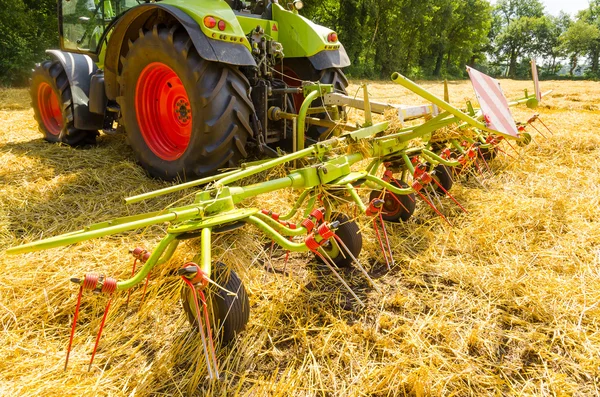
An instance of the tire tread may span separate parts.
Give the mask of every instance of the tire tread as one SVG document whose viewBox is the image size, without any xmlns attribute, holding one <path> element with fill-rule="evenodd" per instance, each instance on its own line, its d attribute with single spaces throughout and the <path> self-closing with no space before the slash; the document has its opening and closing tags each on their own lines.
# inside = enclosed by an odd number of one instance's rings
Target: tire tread
<svg viewBox="0 0 600 397">
<path fill-rule="evenodd" d="M 59 61 L 55 60 L 48 60 L 36 65 L 32 75 L 30 91 L 34 113 L 34 117 L 38 124 L 39 129 L 42 133 L 47 141 L 56 143 L 59 142 L 75 147 L 82 146 L 87 146 L 95 144 L 98 131 L 82 130 L 75 128 L 74 123 L 73 100 L 70 85 L 65 71 Z M 36 82 L 41 79 L 48 83 L 57 91 L 60 101 L 63 120 L 63 127 L 58 137 L 49 133 L 45 128 L 39 112 L 37 101 L 37 87 Z"/>
</svg>

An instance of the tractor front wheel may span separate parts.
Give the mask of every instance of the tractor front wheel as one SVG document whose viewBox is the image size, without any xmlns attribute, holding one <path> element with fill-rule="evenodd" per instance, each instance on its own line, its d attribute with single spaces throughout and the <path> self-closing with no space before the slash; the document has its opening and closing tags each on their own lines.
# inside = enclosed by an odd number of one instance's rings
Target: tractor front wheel
<svg viewBox="0 0 600 397">
<path fill-rule="evenodd" d="M 181 179 L 194 179 L 214 174 L 221 168 L 237 166 L 238 161 L 247 156 L 246 147 L 247 138 L 253 134 L 250 121 L 254 108 L 248 95 L 250 87 L 247 78 L 235 67 L 202 59 L 195 49 L 186 31 L 178 25 L 169 28 L 155 25 L 151 31 L 140 30 L 139 37 L 132 43 L 124 60 L 119 82 L 121 95 L 118 99 L 129 143 L 133 149 L 139 162 L 152 176 L 166 180 Z"/>
<path fill-rule="evenodd" d="M 74 127 L 73 104 L 71 88 L 65 71 L 59 61 L 45 61 L 36 65 L 31 78 L 30 91 L 34 116 L 43 135 L 45 140 L 56 143 L 61 142 L 71 146 L 84 146 L 94 144 L 98 131 L 79 130 Z"/>
</svg>

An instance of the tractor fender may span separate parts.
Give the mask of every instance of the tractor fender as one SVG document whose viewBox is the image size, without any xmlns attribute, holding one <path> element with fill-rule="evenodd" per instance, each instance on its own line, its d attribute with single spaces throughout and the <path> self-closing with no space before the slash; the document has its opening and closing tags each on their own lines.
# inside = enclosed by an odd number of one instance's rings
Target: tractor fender
<svg viewBox="0 0 600 397">
<path fill-rule="evenodd" d="M 311 63 L 316 70 L 322 70 L 330 68 L 343 68 L 351 65 L 351 63 L 343 45 L 340 43 L 339 49 L 335 50 L 325 50 L 318 53 L 308 58 Z"/>
<path fill-rule="evenodd" d="M 104 64 L 106 91 L 107 97 L 112 100 L 116 99 L 119 91 L 117 79 L 119 71 L 121 57 L 125 56 L 128 50 L 128 40 L 134 41 L 139 36 L 139 31 L 151 18 L 159 22 L 171 17 L 177 20 L 186 30 L 198 54 L 205 60 L 240 66 L 257 66 L 248 48 L 242 44 L 212 39 L 206 36 L 196 21 L 185 11 L 173 5 L 161 3 L 149 3 L 137 6 L 124 13 L 114 25 L 108 40 Z"/>
<path fill-rule="evenodd" d="M 291 58 L 308 58 L 313 66 L 316 70 L 322 70 L 332 68 L 343 68 L 351 65 L 345 49 L 341 43 L 337 41 L 333 42 L 328 42 L 328 36 L 335 32 L 328 28 L 317 24 L 293 11 L 287 10 L 279 4 L 274 3 L 270 3 L 268 9 L 270 16 L 278 23 L 278 40 L 283 45 L 285 56 Z"/>
<path fill-rule="evenodd" d="M 56 50 L 46 50 L 46 53 L 56 60 L 60 62 L 66 73 L 71 90 L 73 106 L 74 127 L 81 130 L 99 130 L 103 128 L 104 116 L 89 112 L 89 96 L 91 79 L 98 69 L 91 58 L 87 55 Z"/>
</svg>

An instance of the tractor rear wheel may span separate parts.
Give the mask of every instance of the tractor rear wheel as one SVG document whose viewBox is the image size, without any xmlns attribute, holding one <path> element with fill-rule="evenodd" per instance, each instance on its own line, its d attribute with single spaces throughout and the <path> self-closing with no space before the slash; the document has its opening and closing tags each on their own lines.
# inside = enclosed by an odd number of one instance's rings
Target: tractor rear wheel
<svg viewBox="0 0 600 397">
<path fill-rule="evenodd" d="M 36 65 L 31 78 L 30 91 L 34 116 L 45 139 L 50 142 L 61 142 L 73 146 L 82 146 L 94 144 L 98 131 L 79 130 L 74 127 L 73 108 L 73 103 L 70 85 L 65 71 L 60 62 L 48 60 Z"/>
<path fill-rule="evenodd" d="M 347 94 L 346 89 L 349 83 L 341 69 L 335 68 L 331 68 L 320 71 L 315 71 L 319 82 L 325 84 L 332 84 L 334 88 L 334 93 Z M 328 138 L 327 133 L 328 129 L 327 127 L 313 126 L 309 126 L 307 132 L 307 136 L 317 140 L 323 140 Z M 340 114 L 341 119 L 345 120 L 346 118 L 343 107 L 338 106 L 338 111 Z M 322 100 L 319 98 L 313 102 L 312 106 L 315 107 L 322 106 Z M 327 114 L 324 113 L 314 114 L 314 117 L 321 118 L 326 118 Z"/>
<path fill-rule="evenodd" d="M 221 344 L 225 345 L 232 341 L 238 333 L 243 331 L 249 319 L 250 309 L 248 295 L 242 282 L 236 273 L 221 262 L 216 262 L 213 268 L 211 278 L 220 286 L 226 290 L 236 294 L 233 295 L 211 284 L 204 290 L 214 335 Z M 194 328 L 198 328 L 199 324 L 197 318 L 195 305 L 193 299 L 197 299 L 189 288 L 186 286 L 181 291 L 181 295 L 182 305 L 187 318 L 190 323 Z M 202 302 L 198 301 L 200 309 Z"/>
<path fill-rule="evenodd" d="M 304 58 L 285 60 L 283 70 L 284 76 L 283 80 L 290 86 L 294 87 L 301 85 L 301 80 L 317 82 L 334 85 L 334 93 L 347 94 L 346 88 L 349 84 L 348 80 L 342 70 L 338 68 L 329 68 L 322 70 L 316 70 L 310 61 Z M 323 135 L 327 132 L 327 127 L 309 126 L 307 130 L 307 136 L 316 140 L 327 138 Z M 299 110 L 304 98 L 302 95 L 294 95 L 294 103 L 297 111 Z M 322 106 L 322 100 L 318 97 L 311 106 L 315 107 Z M 312 115 L 313 117 L 324 118 L 328 115 L 324 113 Z M 343 108 L 339 107 L 339 112 L 343 114 Z M 346 115 L 342 114 L 340 116 L 344 119 Z"/>
<path fill-rule="evenodd" d="M 213 174 L 220 168 L 237 166 L 238 161 L 247 156 L 246 145 L 248 137 L 254 135 L 249 121 L 255 110 L 249 96 L 250 85 L 245 76 L 235 67 L 202 59 L 197 53 L 187 32 L 178 25 L 168 28 L 162 25 L 155 25 L 151 31 L 140 29 L 139 38 L 130 44 L 119 79 L 120 91 L 119 103 L 129 143 L 133 149 L 139 162 L 152 176 L 166 180 L 181 179 L 194 179 Z"/>
</svg>

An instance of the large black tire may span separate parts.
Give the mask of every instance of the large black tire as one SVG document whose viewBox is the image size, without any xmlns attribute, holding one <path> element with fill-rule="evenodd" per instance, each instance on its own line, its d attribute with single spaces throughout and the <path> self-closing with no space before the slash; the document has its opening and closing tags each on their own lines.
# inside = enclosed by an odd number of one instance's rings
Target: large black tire
<svg viewBox="0 0 600 397">
<path fill-rule="evenodd" d="M 397 195 L 389 191 L 382 197 L 382 191 L 378 190 L 373 190 L 370 195 L 369 200 L 380 198 L 384 201 L 382 213 L 382 217 L 385 221 L 394 222 L 407 221 L 415 211 L 416 203 L 414 192 L 408 195 Z M 399 188 L 407 188 L 408 186 L 405 182 L 396 180 L 394 180 L 389 183 Z"/>
<path fill-rule="evenodd" d="M 341 213 L 334 212 L 331 216 L 331 221 L 338 221 L 340 224 L 335 233 L 342 241 L 350 251 L 357 259 L 362 249 L 362 236 L 358 224 L 350 219 L 345 215 Z M 326 252 L 337 267 L 342 268 L 348 267 L 352 264 L 353 260 L 351 256 L 347 254 L 343 247 L 339 246 L 339 243 L 332 238 L 327 244 L 320 248 L 321 252 Z M 320 257 L 316 255 L 317 260 L 322 261 Z M 343 249 L 344 255 L 339 251 Z"/>
<path fill-rule="evenodd" d="M 349 83 L 342 70 L 337 68 L 331 68 L 320 71 L 315 71 L 318 77 L 317 81 L 326 84 L 333 84 L 335 93 L 347 94 L 346 89 Z M 311 125 L 307 130 L 307 136 L 316 140 L 323 140 L 329 138 L 327 135 L 328 128 L 326 127 L 315 126 Z M 341 119 L 346 119 L 344 107 L 338 106 L 338 111 L 340 114 Z M 322 105 L 322 100 L 319 98 L 313 102 L 312 106 L 317 107 Z M 325 113 L 314 114 L 314 117 L 323 118 L 327 118 Z"/>
<path fill-rule="evenodd" d="M 334 87 L 334 92 L 346 95 L 347 93 L 346 87 L 347 88 L 349 84 L 348 80 L 342 70 L 338 68 L 330 68 L 320 71 L 314 71 L 315 77 L 318 76 L 318 82 L 325 84 L 332 84 Z"/>
<path fill-rule="evenodd" d="M 284 73 L 289 74 L 292 79 L 283 79 L 291 86 L 300 86 L 300 82 L 293 79 L 298 79 L 308 81 L 319 82 L 325 84 L 333 84 L 334 88 L 334 92 L 346 95 L 347 93 L 346 89 L 349 84 L 348 80 L 342 70 L 338 68 L 329 68 L 322 70 L 316 70 L 310 61 L 306 58 L 299 58 L 284 61 Z M 326 138 L 323 134 L 327 131 L 327 127 L 309 126 L 306 136 L 316 140 Z M 313 102 L 312 106 L 317 107 L 322 105 L 322 100 L 319 98 Z M 299 109 L 301 102 L 296 98 L 295 103 L 296 109 Z M 312 117 L 325 118 L 326 114 L 316 114 Z M 339 107 L 342 118 L 345 118 L 344 109 Z"/>
<path fill-rule="evenodd" d="M 140 29 L 138 38 L 129 45 L 129 50 L 124 59 L 121 73 L 119 77 L 120 96 L 117 100 L 122 110 L 122 121 L 126 129 L 128 140 L 136 155 L 139 162 L 152 176 L 166 180 L 181 179 L 194 179 L 216 173 L 219 168 L 237 166 L 239 161 L 247 156 L 246 141 L 253 133 L 250 122 L 254 109 L 249 94 L 250 86 L 245 76 L 235 67 L 202 59 L 198 54 L 185 30 L 179 24 L 169 28 L 155 25 L 151 31 Z M 174 72 L 178 84 L 184 87 L 187 100 L 180 117 L 178 100 L 175 104 L 175 118 L 179 119 L 172 121 L 166 116 L 157 116 L 159 122 L 169 123 L 174 129 L 181 128 L 173 135 L 166 134 L 162 128 L 149 126 L 147 121 L 141 120 L 136 104 L 142 109 L 161 109 L 157 99 L 155 105 L 144 95 L 137 96 L 138 86 L 144 87 L 150 84 L 147 72 L 154 65 L 160 65 Z M 172 87 L 170 80 L 161 86 L 167 92 Z M 187 143 L 181 145 L 174 138 L 187 137 Z M 146 132 L 146 137 L 159 135 L 159 139 L 145 139 L 142 129 Z M 188 123 L 186 133 L 178 122 Z"/>
<path fill-rule="evenodd" d="M 81 130 L 74 128 L 73 103 L 71 89 L 66 73 L 60 62 L 47 60 L 35 66 L 30 83 L 30 93 L 34 115 L 44 139 L 53 143 L 61 142 L 73 146 L 85 146 L 94 144 L 98 131 Z"/>
<path fill-rule="evenodd" d="M 222 345 L 226 345 L 234 339 L 236 335 L 244 330 L 249 319 L 250 309 L 249 301 L 247 293 L 242 282 L 235 272 L 231 270 L 224 264 L 217 261 L 213 267 L 213 273 L 211 278 L 218 284 L 226 290 L 236 293 L 238 295 L 231 295 L 211 284 L 205 291 L 208 306 L 210 311 L 211 325 L 216 338 Z M 181 298 L 184 311 L 190 324 L 196 328 L 199 326 L 197 319 L 195 305 L 193 301 L 194 297 L 189 287 L 185 286 L 181 291 Z"/>
</svg>

